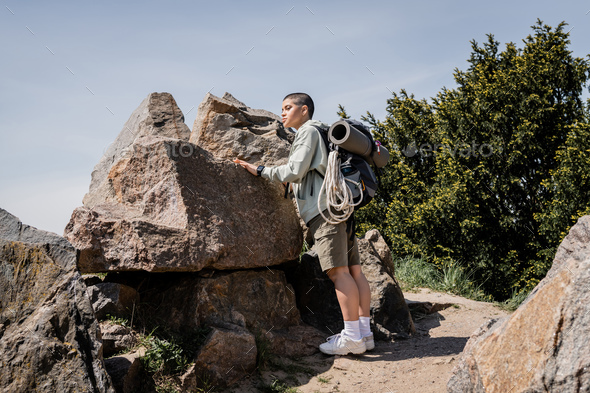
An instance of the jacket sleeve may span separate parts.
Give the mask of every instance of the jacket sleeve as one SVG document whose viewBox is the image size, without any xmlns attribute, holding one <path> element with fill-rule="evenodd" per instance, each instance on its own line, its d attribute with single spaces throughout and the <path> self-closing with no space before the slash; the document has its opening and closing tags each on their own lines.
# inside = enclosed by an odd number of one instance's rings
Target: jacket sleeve
<svg viewBox="0 0 590 393">
<path fill-rule="evenodd" d="M 292 147 L 287 164 L 274 167 L 265 167 L 261 174 L 262 177 L 270 180 L 282 182 L 300 183 L 307 173 L 309 172 L 315 150 L 319 141 L 319 134 L 311 127 L 306 127 L 299 130 Z"/>
</svg>

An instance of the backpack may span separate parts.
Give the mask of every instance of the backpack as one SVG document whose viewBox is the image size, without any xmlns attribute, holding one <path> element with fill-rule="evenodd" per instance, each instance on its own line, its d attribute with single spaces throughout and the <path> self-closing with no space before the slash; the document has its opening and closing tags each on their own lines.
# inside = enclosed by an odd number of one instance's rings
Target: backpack
<svg viewBox="0 0 590 393">
<path fill-rule="evenodd" d="M 340 159 L 340 170 L 346 182 L 352 193 L 355 206 L 354 211 L 368 204 L 373 198 L 378 188 L 378 183 L 376 175 L 368 161 L 363 156 L 350 152 L 339 146 L 333 143 L 329 139 L 328 132 L 318 127 L 315 127 L 319 132 L 329 153 L 333 151 L 337 151 Z M 370 131 L 365 125 L 355 120 L 345 119 L 343 120 L 364 134 L 371 142 L 374 150 L 376 145 Z M 320 173 L 320 177 L 324 178 L 324 175 Z"/>
</svg>

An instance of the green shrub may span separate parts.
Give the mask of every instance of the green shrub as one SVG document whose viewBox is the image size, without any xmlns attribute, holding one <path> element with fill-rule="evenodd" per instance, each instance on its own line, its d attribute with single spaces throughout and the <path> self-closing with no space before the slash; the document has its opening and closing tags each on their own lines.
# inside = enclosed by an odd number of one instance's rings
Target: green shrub
<svg viewBox="0 0 590 393">
<path fill-rule="evenodd" d="M 390 150 L 390 163 L 382 170 L 380 190 L 371 204 L 357 212 L 359 235 L 371 228 L 379 229 L 395 256 L 414 256 L 435 266 L 440 273 L 459 260 L 462 271 L 446 271 L 447 288 L 456 288 L 458 282 L 474 282 L 474 288 L 461 288 L 459 292 L 483 290 L 498 300 L 508 299 L 514 291 L 529 291 L 544 277 L 551 264 L 556 248 L 569 229 L 581 215 L 590 213 L 590 156 L 587 149 L 590 142 L 589 107 L 582 100 L 582 93 L 590 76 L 590 63 L 588 59 L 571 56 L 569 35 L 563 22 L 554 29 L 538 20 L 521 48 L 509 42 L 503 50 L 491 34 L 482 46 L 474 41 L 467 71 L 455 70 L 456 88 L 444 88 L 431 101 L 416 99 L 404 90 L 387 100 L 387 114 L 385 120 L 377 120 L 370 113 L 362 119 L 371 124 L 375 138 Z M 467 279 L 455 276 L 467 274 Z"/>
<path fill-rule="evenodd" d="M 420 287 L 429 288 L 437 291 L 446 292 L 475 300 L 486 301 L 490 301 L 491 297 L 485 294 L 480 285 L 476 285 L 473 280 L 474 272 L 466 272 L 464 268 L 455 263 L 450 263 L 441 269 L 422 258 L 405 257 L 395 260 L 395 270 L 396 278 L 401 282 L 403 287 L 407 290 L 416 287 Z"/>
<path fill-rule="evenodd" d="M 151 335 L 142 340 L 142 344 L 147 348 L 145 354 L 142 358 L 143 364 L 145 368 L 149 373 L 156 374 L 169 375 L 178 373 L 184 370 L 189 363 L 187 356 L 184 353 L 181 347 L 172 342 Z"/>
<path fill-rule="evenodd" d="M 523 290 L 519 291 L 514 290 L 510 298 L 498 304 L 504 310 L 512 312 L 516 310 L 524 301 L 530 293 L 530 291 Z"/>
<path fill-rule="evenodd" d="M 421 287 L 434 288 L 438 286 L 442 276 L 440 271 L 433 264 L 429 263 L 423 258 L 406 257 L 395 260 L 395 277 L 410 287 Z"/>
</svg>

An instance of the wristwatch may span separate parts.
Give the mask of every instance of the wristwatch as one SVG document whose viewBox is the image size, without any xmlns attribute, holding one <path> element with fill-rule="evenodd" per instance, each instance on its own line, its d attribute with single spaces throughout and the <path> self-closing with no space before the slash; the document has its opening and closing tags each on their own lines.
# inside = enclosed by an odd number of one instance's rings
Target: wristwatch
<svg viewBox="0 0 590 393">
<path fill-rule="evenodd" d="M 265 166 L 261 165 L 257 167 L 257 176 L 261 176 L 263 169 L 264 171 Z"/>
</svg>

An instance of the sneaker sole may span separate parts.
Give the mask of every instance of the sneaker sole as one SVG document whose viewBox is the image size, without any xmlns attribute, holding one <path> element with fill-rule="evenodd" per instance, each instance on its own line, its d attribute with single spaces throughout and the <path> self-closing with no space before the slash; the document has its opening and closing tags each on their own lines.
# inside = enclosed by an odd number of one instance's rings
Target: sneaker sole
<svg viewBox="0 0 590 393">
<path fill-rule="evenodd" d="M 339 351 L 333 351 L 321 348 L 322 347 L 319 348 L 322 353 L 329 355 L 347 355 L 352 353 L 353 354 L 361 354 L 365 352 L 366 350 L 366 345 L 365 348 L 361 347 L 357 348 L 346 348 L 345 350 Z"/>
</svg>

